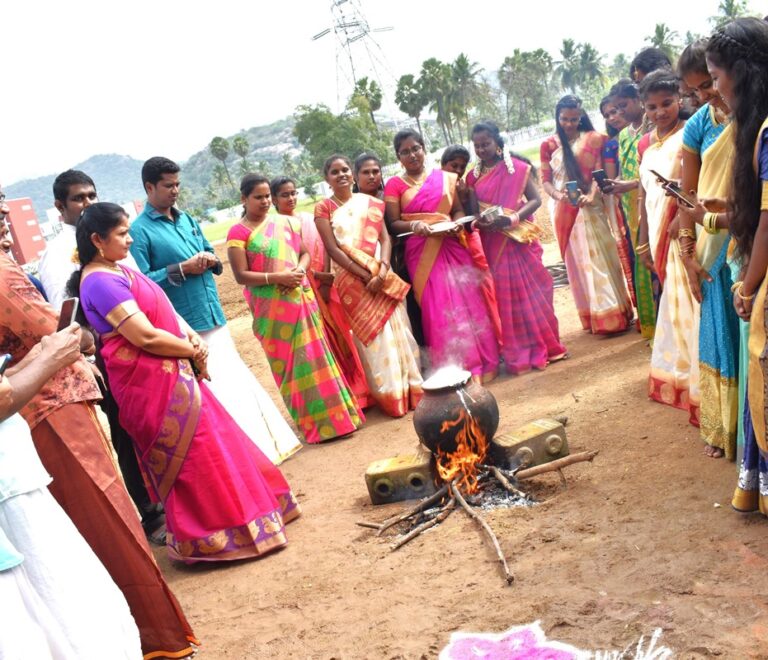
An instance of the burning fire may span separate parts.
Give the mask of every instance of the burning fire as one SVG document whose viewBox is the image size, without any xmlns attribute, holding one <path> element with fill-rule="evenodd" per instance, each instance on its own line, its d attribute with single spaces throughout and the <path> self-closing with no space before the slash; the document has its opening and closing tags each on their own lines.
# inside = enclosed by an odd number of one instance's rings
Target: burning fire
<svg viewBox="0 0 768 660">
<path fill-rule="evenodd" d="M 442 434 L 459 425 L 463 425 L 456 435 L 455 440 L 457 446 L 455 451 L 450 453 L 442 451 L 438 446 L 436 452 L 436 465 L 438 473 L 444 482 L 451 482 L 458 478 L 456 485 L 463 493 L 472 494 L 478 492 L 478 467 L 486 458 L 488 447 L 487 439 L 474 418 L 462 409 L 457 419 L 444 421 L 441 426 L 440 433 Z"/>
</svg>

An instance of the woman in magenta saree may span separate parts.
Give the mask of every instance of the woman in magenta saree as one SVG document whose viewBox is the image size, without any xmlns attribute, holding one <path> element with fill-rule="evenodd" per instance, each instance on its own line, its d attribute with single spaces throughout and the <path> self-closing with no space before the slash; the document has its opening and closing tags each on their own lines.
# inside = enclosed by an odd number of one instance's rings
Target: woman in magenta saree
<svg viewBox="0 0 768 660">
<path fill-rule="evenodd" d="M 461 225 L 453 226 L 450 219 L 464 216 L 456 196 L 456 175 L 441 170 L 425 171 L 423 138 L 417 132 L 407 129 L 395 135 L 395 150 L 406 173 L 390 179 L 385 186 L 385 199 L 388 221 L 394 233 L 415 232 L 406 239 L 405 260 L 416 299 L 420 307 L 425 338 L 433 368 L 455 364 L 471 372 L 474 379 L 485 382 L 494 379 L 498 372 L 501 330 L 493 281 L 478 233 L 466 231 Z"/>
<path fill-rule="evenodd" d="M 542 263 L 543 250 L 538 240 L 539 230 L 533 223 L 533 213 L 541 203 L 535 183 L 535 175 L 529 163 L 514 157 L 504 150 L 504 143 L 495 124 L 488 122 L 473 127 L 472 137 L 479 164 L 467 177 L 467 184 L 474 192 L 482 211 L 494 206 L 500 207 L 500 217 L 490 223 L 480 224 L 483 247 L 495 282 L 503 335 L 502 354 L 507 372 L 516 374 L 535 369 L 544 369 L 548 363 L 566 357 L 567 351 L 559 337 L 559 327 L 553 306 L 553 284 L 551 276 Z"/>
<path fill-rule="evenodd" d="M 103 355 L 114 396 L 120 407 L 120 422 L 130 435 L 151 493 L 164 505 L 168 530 L 167 544 L 170 557 L 185 562 L 237 560 L 258 556 L 286 544 L 284 524 L 299 515 L 299 508 L 282 474 L 243 432 L 202 381 L 198 382 L 189 358 L 201 355 L 204 347 L 194 332 L 183 326 L 162 288 L 140 273 L 115 264 L 130 244 L 127 216 L 119 205 L 97 204 L 87 209 L 78 224 L 77 239 L 82 271 L 79 287 L 82 309 L 88 321 L 101 337 Z M 196 362 L 205 374 L 204 359 Z"/>
</svg>

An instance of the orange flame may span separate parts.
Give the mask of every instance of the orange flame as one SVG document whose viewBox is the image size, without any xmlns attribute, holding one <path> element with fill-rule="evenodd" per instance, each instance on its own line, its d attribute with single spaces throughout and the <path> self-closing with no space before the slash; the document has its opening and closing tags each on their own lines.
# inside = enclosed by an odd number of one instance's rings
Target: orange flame
<svg viewBox="0 0 768 660">
<path fill-rule="evenodd" d="M 465 411 L 461 410 L 457 419 L 443 422 L 440 430 L 441 434 L 463 423 L 463 427 L 456 433 L 456 451 L 448 453 L 443 451 L 438 447 L 436 451 L 436 465 L 439 476 L 446 482 L 451 482 L 458 478 L 457 487 L 466 494 L 472 494 L 478 492 L 478 465 L 482 463 L 486 457 L 488 448 L 487 439 L 474 418 Z"/>
</svg>

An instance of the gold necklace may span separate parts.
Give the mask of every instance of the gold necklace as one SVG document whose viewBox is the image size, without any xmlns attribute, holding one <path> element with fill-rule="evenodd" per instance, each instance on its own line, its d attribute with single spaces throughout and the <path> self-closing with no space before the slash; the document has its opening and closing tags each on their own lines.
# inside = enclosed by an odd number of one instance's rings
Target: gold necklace
<svg viewBox="0 0 768 660">
<path fill-rule="evenodd" d="M 342 201 L 334 192 L 330 198 L 336 205 L 340 207 L 344 205 L 347 202 Z"/>
<path fill-rule="evenodd" d="M 417 180 L 410 176 L 407 172 L 402 175 L 402 178 L 408 182 L 413 186 L 421 186 L 426 179 L 426 172 L 423 171 L 418 180 Z"/>
<path fill-rule="evenodd" d="M 658 126 L 654 131 L 656 138 L 656 143 L 658 147 L 661 147 L 666 140 L 677 132 L 680 125 L 681 120 L 679 118 L 674 127 L 667 133 L 662 137 L 659 134 Z"/>
<path fill-rule="evenodd" d="M 101 267 L 105 269 L 113 271 L 123 273 L 122 269 L 118 266 L 116 262 L 110 262 L 105 258 L 101 258 L 104 260 L 92 261 L 91 264 L 95 267 Z"/>
</svg>

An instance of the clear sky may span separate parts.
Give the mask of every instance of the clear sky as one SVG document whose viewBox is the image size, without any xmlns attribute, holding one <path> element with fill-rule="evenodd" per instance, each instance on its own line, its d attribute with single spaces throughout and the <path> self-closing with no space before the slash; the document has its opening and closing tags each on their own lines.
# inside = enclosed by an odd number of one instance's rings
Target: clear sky
<svg viewBox="0 0 768 660">
<path fill-rule="evenodd" d="M 214 135 L 230 135 L 244 128 L 269 123 L 292 113 L 297 105 L 324 102 L 338 110 L 337 75 L 335 37 L 331 34 L 313 42 L 310 38 L 331 24 L 331 0 L 126 0 L 8 0 L 2 7 L 2 57 L 0 64 L 5 92 L 0 112 L 0 182 L 7 185 L 19 179 L 58 172 L 97 153 L 120 153 L 142 159 L 159 154 L 181 161 L 204 147 Z M 405 73 L 417 74 L 423 60 L 432 56 L 451 61 L 462 51 L 486 70 L 495 70 L 513 49 L 545 48 L 555 57 L 564 37 L 592 43 L 609 61 L 618 52 L 634 55 L 659 21 L 679 32 L 709 33 L 708 17 L 716 13 L 718 0 L 678 2 L 651 0 L 633 3 L 560 0 L 486 0 L 480 3 L 425 0 L 358 0 L 372 28 L 392 26 L 393 30 L 374 35 L 382 51 L 373 50 L 380 78 L 393 80 Z M 356 63 L 363 74 L 369 60 L 357 43 Z M 755 11 L 765 2 L 752 0 Z"/>
</svg>

